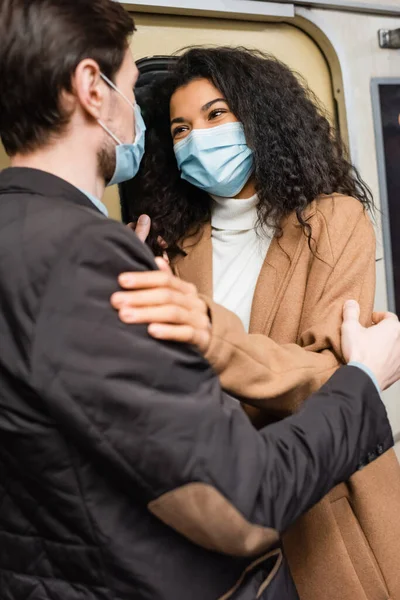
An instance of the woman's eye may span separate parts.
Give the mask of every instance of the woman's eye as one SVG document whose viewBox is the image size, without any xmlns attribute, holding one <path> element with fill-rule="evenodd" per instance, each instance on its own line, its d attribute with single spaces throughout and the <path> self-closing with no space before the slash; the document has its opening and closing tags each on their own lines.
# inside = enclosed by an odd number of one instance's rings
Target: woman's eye
<svg viewBox="0 0 400 600">
<path fill-rule="evenodd" d="M 215 119 L 216 118 L 222 115 L 227 113 L 227 110 L 225 109 L 214 109 L 209 115 L 209 120 Z"/>
<path fill-rule="evenodd" d="M 172 136 L 174 140 L 177 136 L 178 136 L 188 131 L 188 127 L 185 127 L 181 126 L 183 127 L 179 127 L 175 128 L 172 132 Z"/>
</svg>

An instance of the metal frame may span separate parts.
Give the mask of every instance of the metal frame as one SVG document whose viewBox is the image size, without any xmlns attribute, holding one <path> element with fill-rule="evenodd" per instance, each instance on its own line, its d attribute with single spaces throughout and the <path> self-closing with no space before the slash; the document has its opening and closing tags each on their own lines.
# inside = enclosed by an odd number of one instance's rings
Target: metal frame
<svg viewBox="0 0 400 600">
<path fill-rule="evenodd" d="M 187 14 L 197 16 L 209 16 L 253 20 L 258 20 L 263 17 L 277 18 L 282 17 L 295 17 L 296 6 L 300 7 L 324 9 L 387 16 L 400 17 L 400 7 L 378 4 L 380 3 L 368 4 L 355 0 L 279 0 L 279 2 L 272 2 L 268 0 L 119 0 L 128 9 L 143 12 L 152 12 L 168 14 Z"/>
<path fill-rule="evenodd" d="M 377 2 L 373 4 L 351 0 L 279 0 L 284 3 L 289 2 L 293 2 L 295 6 L 300 6 L 310 8 L 328 9 L 337 11 L 352 12 L 368 14 L 381 15 L 399 17 L 400 15 L 400 5 L 397 7 L 393 5 L 385 5 Z M 262 2 L 267 0 L 258 0 Z"/>
<path fill-rule="evenodd" d="M 294 18 L 295 14 L 294 4 L 291 2 L 275 2 L 255 0 L 160 0 L 120 0 L 124 7 L 128 10 L 139 12 L 197 16 L 249 20 L 262 20 L 266 18 L 271 19 Z"/>
<path fill-rule="evenodd" d="M 390 311 L 395 312 L 396 308 L 395 298 L 391 240 L 390 221 L 389 207 L 386 176 L 383 135 L 381 126 L 382 122 L 379 89 L 380 85 L 400 85 L 400 78 L 373 78 L 371 81 L 371 92 L 375 135 L 380 197 L 382 213 L 382 223 L 383 243 L 386 283 L 388 306 Z"/>
</svg>

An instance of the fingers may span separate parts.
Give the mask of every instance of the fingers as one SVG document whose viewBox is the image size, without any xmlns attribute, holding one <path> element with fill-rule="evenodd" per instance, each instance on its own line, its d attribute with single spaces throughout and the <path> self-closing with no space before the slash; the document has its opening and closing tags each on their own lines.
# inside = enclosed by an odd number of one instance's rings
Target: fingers
<svg viewBox="0 0 400 600">
<path fill-rule="evenodd" d="M 127 307 L 122 308 L 119 314 L 120 318 L 124 323 L 131 324 L 157 324 L 182 325 L 187 325 L 199 329 L 208 330 L 210 326 L 208 317 L 199 311 L 189 310 L 183 306 L 171 304 L 170 305 L 138 307 L 134 309 Z"/>
<path fill-rule="evenodd" d="M 148 329 L 149 334 L 156 339 L 166 341 L 171 341 L 191 344 L 197 346 L 201 353 L 206 353 L 210 343 L 210 330 L 197 330 L 193 327 L 185 325 L 179 326 L 160 324 L 151 324 Z"/>
<path fill-rule="evenodd" d="M 343 310 L 343 317 L 344 323 L 355 322 L 353 321 L 359 322 L 360 312 L 360 307 L 358 303 L 354 300 L 350 300 L 345 303 Z"/>
<path fill-rule="evenodd" d="M 122 310 L 128 308 L 134 309 L 139 307 L 173 305 L 181 306 L 189 310 L 197 310 L 206 313 L 205 303 L 198 296 L 185 294 L 170 288 L 157 288 L 153 289 L 134 291 L 118 292 L 113 295 L 111 299 L 112 306 L 118 310 Z"/>
<path fill-rule="evenodd" d="M 374 312 L 372 316 L 372 320 L 374 324 L 377 324 L 383 321 L 388 320 L 398 321 L 398 317 L 394 313 L 388 312 Z"/>
<path fill-rule="evenodd" d="M 187 325 L 177 326 L 173 325 L 156 323 L 149 325 L 148 331 L 151 336 L 157 339 L 168 341 L 173 341 L 185 343 L 192 343 L 195 334 L 193 327 Z"/>
<path fill-rule="evenodd" d="M 137 224 L 131 222 L 126 226 L 130 229 L 135 232 L 139 239 L 144 243 L 145 243 L 150 232 L 151 226 L 151 218 L 147 215 L 141 215 L 138 220 Z M 167 252 L 168 245 L 160 235 L 157 239 L 158 244 L 163 251 L 163 258 L 165 263 L 169 264 L 169 258 Z"/>
<path fill-rule="evenodd" d="M 138 220 L 135 230 L 136 234 L 140 240 L 144 243 L 146 240 L 150 232 L 151 224 L 151 220 L 149 216 L 147 215 L 141 215 Z"/>
<path fill-rule="evenodd" d="M 124 273 L 120 275 L 119 280 L 120 286 L 125 289 L 151 289 L 160 287 L 165 288 L 171 288 L 180 291 L 185 294 L 197 294 L 197 291 L 194 285 L 184 281 L 174 276 L 168 266 L 168 270 L 151 271 L 130 273 Z M 163 259 L 157 258 L 157 264 Z"/>
<path fill-rule="evenodd" d="M 164 250 L 162 258 L 169 266 L 170 262 L 168 255 L 166 251 L 168 247 L 168 246 L 164 239 L 160 236 L 159 236 L 157 240 L 159 245 L 162 250 Z M 159 265 L 159 267 L 162 271 L 164 269 Z"/>
<path fill-rule="evenodd" d="M 121 321 L 127 324 L 149 324 L 148 330 L 150 335 L 157 339 L 191 344 L 196 346 L 202 353 L 206 353 L 211 339 L 211 326 L 206 303 L 198 296 L 196 286 L 183 281 L 173 275 L 169 267 L 162 258 L 156 258 L 160 271 L 128 273 L 122 274 L 119 279 L 121 287 L 129 291 L 118 292 L 111 297 L 111 304 L 118 310 Z"/>
<path fill-rule="evenodd" d="M 172 274 L 172 272 L 170 268 L 169 263 L 168 254 L 164 253 L 163 257 L 157 257 L 156 256 L 155 261 L 157 265 L 160 270 L 161 271 Z"/>
<path fill-rule="evenodd" d="M 171 305 L 137 307 L 133 309 L 129 307 L 123 307 L 119 312 L 120 319 L 125 323 L 130 324 L 149 324 L 154 323 L 185 324 L 189 323 L 190 321 L 189 311 L 181 306 L 170 304 Z"/>
<path fill-rule="evenodd" d="M 157 241 L 160 247 L 164 250 L 166 250 L 168 247 L 168 245 L 166 241 L 160 236 L 158 236 Z"/>
</svg>

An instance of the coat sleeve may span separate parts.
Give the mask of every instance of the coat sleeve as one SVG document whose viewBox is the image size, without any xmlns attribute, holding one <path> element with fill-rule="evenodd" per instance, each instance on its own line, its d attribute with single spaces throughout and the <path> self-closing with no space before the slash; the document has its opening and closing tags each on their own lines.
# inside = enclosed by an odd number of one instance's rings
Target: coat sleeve
<svg viewBox="0 0 400 600">
<path fill-rule="evenodd" d="M 148 335 L 146 327 L 122 324 L 109 302 L 120 272 L 155 269 L 149 251 L 132 234 L 112 222 L 102 221 L 89 227 L 70 244 L 52 273 L 37 321 L 31 362 L 32 382 L 42 406 L 64 438 L 101 466 L 104 477 L 118 482 L 118 489 L 132 495 L 132 502 L 141 503 L 160 519 L 193 541 L 210 549 L 235 555 L 253 555 L 266 549 L 276 542 L 280 533 L 338 482 L 348 478 L 368 456 L 382 452 L 393 443 L 385 409 L 370 378 L 358 368 L 345 367 L 307 404 L 302 412 L 259 433 L 251 425 L 239 406 L 222 392 L 217 378 L 204 358 L 190 346 L 158 342 Z"/>
<path fill-rule="evenodd" d="M 347 299 L 357 299 L 361 306 L 361 319 L 364 324 L 370 324 L 372 314 L 375 285 L 375 238 L 372 224 L 360 206 L 352 215 L 355 223 L 345 231 L 336 232 L 338 247 L 329 250 L 333 257 L 332 264 L 326 264 L 315 256 L 308 277 L 307 288 L 299 330 L 297 344 L 278 344 L 265 335 L 247 333 L 239 319 L 230 311 L 206 298 L 212 318 L 212 341 L 206 357 L 220 377 L 222 387 L 233 395 L 276 416 L 282 417 L 295 411 L 304 399 L 321 386 L 341 364 L 340 331 L 343 306 Z"/>
</svg>

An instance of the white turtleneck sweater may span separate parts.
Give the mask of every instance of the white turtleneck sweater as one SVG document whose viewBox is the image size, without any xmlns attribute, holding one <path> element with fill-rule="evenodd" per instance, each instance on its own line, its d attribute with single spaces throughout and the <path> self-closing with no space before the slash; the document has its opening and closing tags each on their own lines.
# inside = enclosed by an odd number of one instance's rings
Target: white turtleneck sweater
<svg viewBox="0 0 400 600">
<path fill-rule="evenodd" d="M 235 313 L 241 320 L 246 330 L 249 330 L 251 311 L 254 294 L 258 278 L 271 241 L 271 232 L 266 233 L 263 229 L 257 233 L 256 227 L 258 199 L 256 195 L 247 200 L 218 198 L 213 196 L 212 219 L 213 277 L 213 295 L 214 301 Z"/>
</svg>

